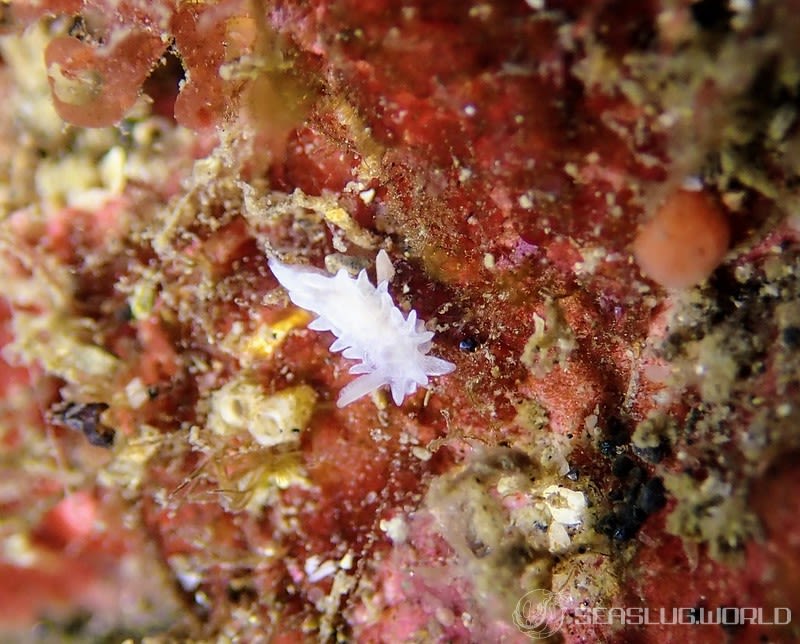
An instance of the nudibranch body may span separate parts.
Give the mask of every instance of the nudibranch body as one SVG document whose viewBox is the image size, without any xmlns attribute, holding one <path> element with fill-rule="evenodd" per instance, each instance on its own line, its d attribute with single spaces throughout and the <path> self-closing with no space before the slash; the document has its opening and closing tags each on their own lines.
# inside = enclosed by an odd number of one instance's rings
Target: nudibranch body
<svg viewBox="0 0 800 644">
<path fill-rule="evenodd" d="M 454 364 L 440 358 L 428 355 L 434 333 L 426 330 L 424 323 L 412 309 L 406 317 L 394 303 L 387 289 L 394 272 L 387 254 L 382 249 L 376 258 L 377 286 L 373 286 L 363 269 L 355 279 L 342 269 L 332 276 L 316 268 L 284 264 L 273 257 L 269 261 L 270 268 L 294 304 L 316 314 L 317 318 L 309 324 L 309 328 L 318 331 L 330 331 L 336 338 L 330 349 L 334 352 L 341 352 L 346 359 L 360 361 L 348 371 L 360 376 L 342 388 L 336 405 L 343 407 L 385 385 L 389 387 L 395 404 L 400 405 L 406 396 L 415 392 L 418 386 L 428 386 L 429 377 L 448 374 L 456 368 Z"/>
</svg>

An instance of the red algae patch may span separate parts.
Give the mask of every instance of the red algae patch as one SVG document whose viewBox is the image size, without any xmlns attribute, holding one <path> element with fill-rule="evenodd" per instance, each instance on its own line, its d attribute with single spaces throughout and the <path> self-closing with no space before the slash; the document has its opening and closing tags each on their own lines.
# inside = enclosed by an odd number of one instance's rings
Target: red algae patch
<svg viewBox="0 0 800 644">
<path fill-rule="evenodd" d="M 676 289 L 690 287 L 706 279 L 720 263 L 727 251 L 730 239 L 730 227 L 722 211 L 706 193 L 681 190 L 671 195 L 639 232 L 633 244 L 633 251 L 637 262 L 644 273 L 663 286 Z"/>
<path fill-rule="evenodd" d="M 67 36 L 55 38 L 46 49 L 45 58 L 55 109 L 64 120 L 78 126 L 89 127 L 101 127 L 119 121 L 136 100 L 141 86 L 165 47 L 160 37 L 145 33 L 133 33 L 122 38 L 112 46 L 99 50 L 88 44 Z"/>
</svg>

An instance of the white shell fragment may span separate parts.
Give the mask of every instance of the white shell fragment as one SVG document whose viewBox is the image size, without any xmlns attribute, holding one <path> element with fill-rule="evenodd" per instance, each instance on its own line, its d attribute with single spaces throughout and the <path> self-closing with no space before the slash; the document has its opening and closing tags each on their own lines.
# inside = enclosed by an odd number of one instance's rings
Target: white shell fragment
<svg viewBox="0 0 800 644">
<path fill-rule="evenodd" d="M 213 393 L 210 400 L 211 406 L 208 422 L 209 428 L 218 435 L 226 435 L 247 430 L 258 444 L 264 447 L 270 447 L 299 441 L 301 431 L 306 428 L 314 410 L 317 395 L 309 385 L 298 385 L 267 395 L 257 382 L 241 377 L 231 381 Z"/>
</svg>

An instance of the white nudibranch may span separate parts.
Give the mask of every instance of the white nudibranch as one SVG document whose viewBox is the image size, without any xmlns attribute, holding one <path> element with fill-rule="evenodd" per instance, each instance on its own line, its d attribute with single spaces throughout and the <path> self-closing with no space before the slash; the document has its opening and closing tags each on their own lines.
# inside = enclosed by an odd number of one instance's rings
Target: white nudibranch
<svg viewBox="0 0 800 644">
<path fill-rule="evenodd" d="M 412 309 L 405 318 L 388 293 L 388 285 L 395 271 L 385 251 L 381 250 L 376 259 L 377 287 L 373 286 L 363 269 L 355 279 L 342 269 L 333 276 L 313 267 L 286 265 L 274 258 L 269 259 L 270 268 L 295 305 L 318 315 L 307 327 L 316 331 L 331 331 L 336 338 L 329 350 L 341 353 L 346 359 L 361 361 L 350 368 L 349 373 L 361 375 L 345 386 L 340 393 L 336 406 L 343 407 L 386 384 L 390 387 L 394 402 L 398 405 L 419 386 L 428 386 L 429 376 L 441 376 L 454 371 L 455 365 L 443 359 L 428 355 L 434 333 L 426 330 L 424 323 Z"/>
</svg>

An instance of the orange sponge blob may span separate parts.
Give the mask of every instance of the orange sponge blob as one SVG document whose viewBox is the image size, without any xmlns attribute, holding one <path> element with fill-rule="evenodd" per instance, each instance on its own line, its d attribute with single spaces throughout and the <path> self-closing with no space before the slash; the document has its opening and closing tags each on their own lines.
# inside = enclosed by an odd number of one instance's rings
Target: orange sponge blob
<svg viewBox="0 0 800 644">
<path fill-rule="evenodd" d="M 633 244 L 633 252 L 639 266 L 644 273 L 663 286 L 676 289 L 690 287 L 706 279 L 721 262 L 728 249 L 730 238 L 730 226 L 725 214 L 713 199 L 704 192 L 680 190 L 672 194 L 649 221 L 641 228 Z"/>
</svg>

